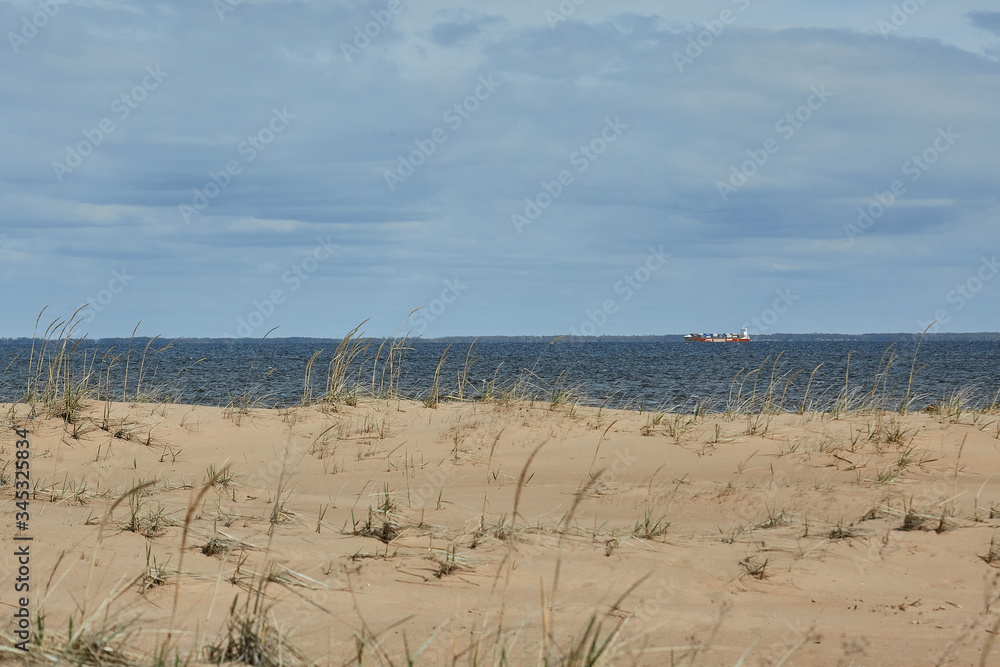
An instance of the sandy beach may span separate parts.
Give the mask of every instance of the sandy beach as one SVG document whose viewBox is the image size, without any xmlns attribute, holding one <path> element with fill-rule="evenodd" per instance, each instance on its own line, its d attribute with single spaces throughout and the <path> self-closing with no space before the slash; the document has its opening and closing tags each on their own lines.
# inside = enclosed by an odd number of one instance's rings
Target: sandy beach
<svg viewBox="0 0 1000 667">
<path fill-rule="evenodd" d="M 657 414 L 527 402 L 443 402 L 433 409 L 415 401 L 370 399 L 351 405 L 239 411 L 171 404 L 89 403 L 69 424 L 58 418 L 27 419 L 28 406 L 4 407 L 8 424 L 2 435 L 5 581 L 18 569 L 14 536 L 29 535 L 33 643 L 42 617 L 45 634 L 31 656 L 41 664 L 45 654 L 75 665 L 82 655 L 108 663 L 151 664 L 156 652 L 194 664 L 262 657 L 274 664 L 414 664 L 607 664 L 784 665 L 994 664 L 1000 649 L 988 655 L 1000 621 L 1000 485 L 999 416 L 983 412 L 703 415 Z M 14 427 L 29 429 L 31 489 L 29 530 L 15 530 Z M 15 595 L 9 583 L 3 590 L 5 646 L 16 644 Z"/>
</svg>

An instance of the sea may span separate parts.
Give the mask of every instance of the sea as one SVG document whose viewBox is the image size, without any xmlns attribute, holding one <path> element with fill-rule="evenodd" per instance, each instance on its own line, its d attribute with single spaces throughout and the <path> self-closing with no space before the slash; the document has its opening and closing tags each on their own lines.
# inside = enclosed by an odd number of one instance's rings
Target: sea
<svg viewBox="0 0 1000 667">
<path fill-rule="evenodd" d="M 391 341 L 364 340 L 346 375 L 351 389 L 361 394 L 393 394 L 422 401 L 433 395 L 469 398 L 513 396 L 544 401 L 567 400 L 587 405 L 660 411 L 723 411 L 748 398 L 768 396 L 782 410 L 829 409 L 846 395 L 856 402 L 874 398 L 891 409 L 908 397 L 912 410 L 957 396 L 970 406 L 996 405 L 1000 388 L 1000 341 L 913 340 L 891 342 L 874 340 L 753 342 L 734 344 L 667 342 L 520 342 L 485 340 L 455 343 L 409 340 L 388 360 Z M 135 339 L 76 340 L 63 348 L 71 362 L 59 371 L 75 383 L 86 377 L 97 398 L 122 397 L 205 405 L 249 404 L 261 407 L 286 407 L 321 397 L 326 391 L 328 370 L 340 340 L 315 339 L 155 340 Z M 38 341 L 20 339 L 0 341 L 0 402 L 23 400 L 32 373 L 44 382 L 53 354 L 63 347 L 59 341 Z M 314 355 L 310 383 L 306 385 L 307 364 Z"/>
</svg>

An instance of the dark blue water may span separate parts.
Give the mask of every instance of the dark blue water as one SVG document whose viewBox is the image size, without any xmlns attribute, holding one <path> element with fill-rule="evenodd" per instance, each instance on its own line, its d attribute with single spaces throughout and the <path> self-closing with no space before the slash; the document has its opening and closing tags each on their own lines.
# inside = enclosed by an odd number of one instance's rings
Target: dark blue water
<svg viewBox="0 0 1000 667">
<path fill-rule="evenodd" d="M 760 396 L 772 385 L 776 403 L 783 392 L 785 409 L 797 408 L 809 384 L 808 402 L 818 409 L 828 408 L 846 385 L 855 396 L 874 393 L 895 405 L 906 394 L 916 342 L 841 342 L 754 342 L 742 344 L 575 342 L 540 343 L 478 342 L 473 349 L 465 396 L 477 397 L 491 381 L 496 390 L 518 387 L 523 394 L 548 401 L 556 390 L 569 391 L 583 403 L 654 410 L 707 408 L 722 411 L 741 388 L 744 399 L 755 389 Z M 194 404 L 225 405 L 245 393 L 261 406 L 289 406 L 302 400 L 306 364 L 313 353 L 323 348 L 313 367 L 312 395 L 321 396 L 325 390 L 327 368 L 339 340 L 192 341 L 154 342 L 143 360 L 145 339 L 133 341 L 128 361 L 128 396 L 136 391 L 142 364 L 140 393 L 162 400 Z M 917 409 L 959 391 L 967 391 L 972 402 L 994 402 L 1000 387 L 1000 343 L 983 341 L 924 341 L 919 348 L 911 392 Z M 128 351 L 129 341 L 83 341 L 72 352 L 71 376 L 78 379 L 87 373 L 101 397 L 108 377 L 113 397 L 121 395 L 125 379 L 126 357 L 112 358 Z M 447 344 L 412 340 L 397 361 L 400 394 L 419 399 L 427 396 L 436 366 Z M 0 342 L 0 401 L 22 399 L 29 374 L 30 342 Z M 466 363 L 467 343 L 452 345 L 440 373 L 441 394 L 457 394 L 457 375 Z M 362 393 L 371 393 L 376 349 L 380 341 L 373 341 L 354 363 L 350 376 Z M 386 345 L 375 369 L 374 392 L 387 389 Z"/>
</svg>

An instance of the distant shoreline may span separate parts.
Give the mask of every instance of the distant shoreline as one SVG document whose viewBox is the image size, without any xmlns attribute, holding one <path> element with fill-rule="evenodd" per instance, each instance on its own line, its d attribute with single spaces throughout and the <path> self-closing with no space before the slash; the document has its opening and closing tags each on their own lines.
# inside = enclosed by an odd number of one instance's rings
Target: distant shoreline
<svg viewBox="0 0 1000 667">
<path fill-rule="evenodd" d="M 553 334 L 544 336 L 524 335 L 443 336 L 427 338 L 410 336 L 409 341 L 416 343 L 434 343 L 467 344 L 475 341 L 481 343 L 549 343 L 556 342 L 579 343 L 611 342 L 634 343 L 684 343 L 683 334 L 581 336 Z M 862 341 L 887 342 L 914 342 L 921 339 L 921 333 L 872 333 L 860 334 L 814 333 L 808 334 L 776 333 L 772 334 L 751 334 L 751 342 L 839 342 Z M 928 333 L 923 335 L 923 341 L 1000 341 L 1000 332 L 972 332 L 968 333 Z M 261 338 L 182 337 L 162 336 L 158 338 L 165 343 L 171 341 L 193 343 L 224 342 L 260 342 Z M 300 342 L 340 340 L 336 337 L 303 337 L 299 336 L 281 337 L 270 336 L 267 341 Z M 32 337 L 0 337 L 0 343 L 31 343 Z M 111 341 L 130 341 L 128 337 L 108 337 L 104 338 L 90 338 L 90 342 Z M 150 340 L 149 336 L 135 336 L 133 344 Z M 389 337 L 371 336 L 377 340 L 389 340 Z"/>
<path fill-rule="evenodd" d="M 892 342 L 917 341 L 921 339 L 921 333 L 885 333 L 851 334 L 822 333 L 808 334 L 751 334 L 751 342 L 834 342 L 867 341 Z M 634 342 L 665 343 L 684 342 L 683 334 L 666 335 L 578 336 L 566 335 L 559 338 L 559 342 Z M 444 337 L 421 339 L 426 342 L 453 343 L 470 343 L 474 340 L 481 342 L 551 342 L 558 336 L 450 336 Z M 1000 332 L 978 332 L 974 333 L 929 333 L 923 336 L 924 341 L 939 340 L 962 341 L 1000 341 Z"/>
</svg>

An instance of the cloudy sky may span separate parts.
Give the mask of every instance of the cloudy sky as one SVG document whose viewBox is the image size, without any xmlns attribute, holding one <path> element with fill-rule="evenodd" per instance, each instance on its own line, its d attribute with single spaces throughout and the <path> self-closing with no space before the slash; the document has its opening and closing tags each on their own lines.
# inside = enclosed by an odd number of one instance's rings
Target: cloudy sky
<svg viewBox="0 0 1000 667">
<path fill-rule="evenodd" d="M 719 0 L 700 2 L 617 0 L 506 0 L 502 3 L 407 0 L 336 2 L 321 0 L 3 0 L 0 115 L 0 272 L 3 288 L 0 336 L 30 335 L 39 311 L 67 316 L 82 305 L 89 336 L 127 336 L 141 319 L 140 333 L 176 336 L 271 335 L 337 337 L 367 318 L 366 333 L 389 336 L 401 328 L 426 337 L 467 334 L 652 334 L 749 329 L 753 332 L 913 332 L 938 319 L 937 331 L 998 331 L 1000 182 L 1000 16 L 994 0 Z"/>
</svg>

